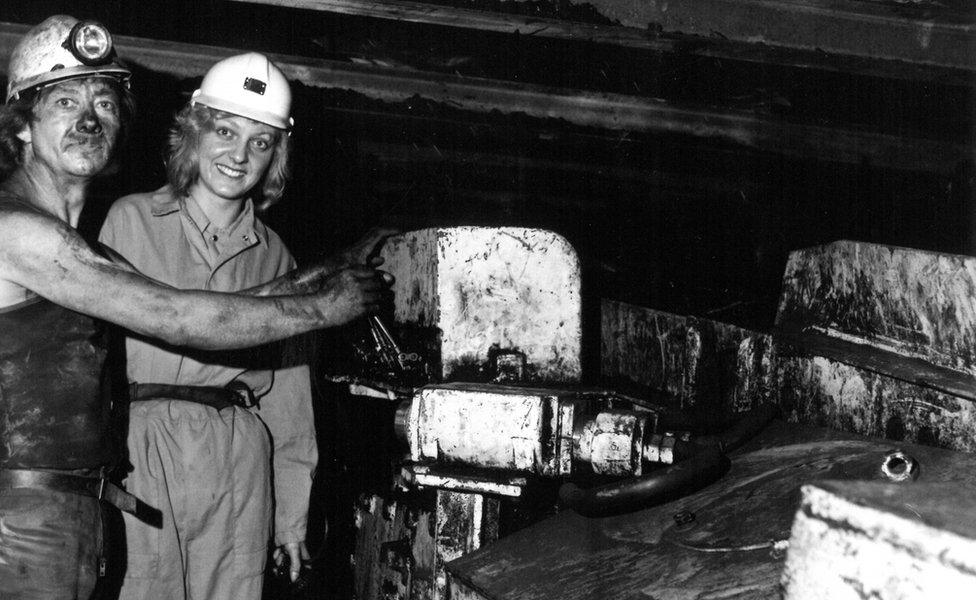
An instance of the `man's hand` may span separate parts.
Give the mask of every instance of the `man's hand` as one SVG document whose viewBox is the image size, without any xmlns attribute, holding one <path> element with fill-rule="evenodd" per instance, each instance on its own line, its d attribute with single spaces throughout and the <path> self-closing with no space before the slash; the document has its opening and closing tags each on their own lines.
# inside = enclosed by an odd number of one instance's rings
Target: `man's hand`
<svg viewBox="0 0 976 600">
<path fill-rule="evenodd" d="M 337 254 L 317 260 L 314 264 L 295 269 L 273 281 L 238 292 L 250 295 L 267 296 L 317 293 L 325 289 L 325 285 L 329 278 L 339 273 L 342 269 L 357 266 L 377 267 L 384 262 L 378 253 L 386 239 L 393 235 L 399 234 L 397 230 L 388 228 L 376 228 L 371 230 L 353 245 Z"/>
<path fill-rule="evenodd" d="M 303 562 L 308 561 L 310 556 L 304 541 L 300 542 L 290 542 L 277 547 L 273 553 L 273 560 L 278 570 L 284 567 L 287 558 L 290 582 L 294 582 L 298 579 Z"/>
<path fill-rule="evenodd" d="M 379 252 L 386 240 L 390 237 L 399 234 L 398 230 L 390 228 L 372 228 L 362 238 L 347 248 L 342 253 L 345 264 L 339 266 L 364 265 L 376 267 L 383 263 L 383 258 L 379 256 Z"/>
<path fill-rule="evenodd" d="M 394 281 L 393 276 L 388 273 L 363 266 L 344 268 L 325 279 L 316 295 L 323 313 L 331 316 L 334 325 L 341 325 L 352 321 L 362 316 L 378 312 L 391 298 L 389 287 Z"/>
</svg>

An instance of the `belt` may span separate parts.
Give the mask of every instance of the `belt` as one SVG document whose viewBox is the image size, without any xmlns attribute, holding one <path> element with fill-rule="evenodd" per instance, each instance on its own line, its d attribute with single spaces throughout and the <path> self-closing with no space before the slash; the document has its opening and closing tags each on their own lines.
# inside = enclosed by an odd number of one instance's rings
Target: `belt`
<svg viewBox="0 0 976 600">
<path fill-rule="evenodd" d="M 214 408 L 218 411 L 231 406 L 246 408 L 254 406 L 256 402 L 252 392 L 245 384 L 236 381 L 230 383 L 227 387 L 177 385 L 152 383 L 148 384 L 132 383 L 129 387 L 130 401 L 139 401 L 159 399 L 172 399 L 188 401 L 206 405 Z"/>
<path fill-rule="evenodd" d="M 137 498 L 118 487 L 101 475 L 87 476 L 39 470 L 21 469 L 0 469 L 0 490 L 21 488 L 44 489 L 92 497 L 110 504 L 126 512 L 137 515 Z"/>
</svg>

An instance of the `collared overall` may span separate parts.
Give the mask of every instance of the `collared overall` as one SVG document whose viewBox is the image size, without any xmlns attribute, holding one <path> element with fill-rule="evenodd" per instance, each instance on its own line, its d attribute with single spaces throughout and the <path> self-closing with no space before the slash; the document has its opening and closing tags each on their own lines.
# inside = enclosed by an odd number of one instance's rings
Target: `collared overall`
<svg viewBox="0 0 976 600">
<path fill-rule="evenodd" d="M 233 381 L 246 384 L 260 400 L 259 408 L 249 410 L 234 406 L 221 409 L 185 401 L 164 398 L 135 402 L 130 406 L 128 446 L 134 469 L 125 482 L 129 491 L 164 513 L 162 530 L 126 516 L 127 566 L 122 599 L 257 600 L 260 596 L 274 509 L 274 531 L 277 544 L 304 539 L 311 478 L 317 460 L 308 369 L 304 364 L 282 364 L 280 351 L 265 349 L 231 352 L 191 352 L 132 337 L 126 340 L 129 382 L 222 387 Z M 292 269 L 295 263 L 278 236 L 256 218 L 249 200 L 239 218 L 225 230 L 216 229 L 192 200 L 175 199 L 165 187 L 156 192 L 123 197 L 110 209 L 99 240 L 116 250 L 144 274 L 179 288 L 232 292 L 264 283 Z M 271 489 L 272 447 L 275 488 Z"/>
</svg>

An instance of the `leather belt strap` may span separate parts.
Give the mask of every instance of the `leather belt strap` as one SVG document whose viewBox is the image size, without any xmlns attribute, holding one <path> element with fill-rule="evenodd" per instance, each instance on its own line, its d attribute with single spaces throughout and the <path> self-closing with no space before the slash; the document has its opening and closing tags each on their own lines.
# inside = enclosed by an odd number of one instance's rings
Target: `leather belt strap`
<svg viewBox="0 0 976 600">
<path fill-rule="evenodd" d="M 0 469 L 0 490 L 21 488 L 44 489 L 81 495 L 92 497 L 106 502 L 126 512 L 136 514 L 138 501 L 135 496 L 131 495 L 101 476 L 87 476 L 28 469 Z"/>
<path fill-rule="evenodd" d="M 133 383 L 129 386 L 130 401 L 138 401 L 160 399 L 172 399 L 188 401 L 206 405 L 221 410 L 230 406 L 238 406 L 246 409 L 255 404 L 253 395 L 246 385 L 233 381 L 228 387 L 178 385 L 151 383 L 147 384 Z"/>
</svg>

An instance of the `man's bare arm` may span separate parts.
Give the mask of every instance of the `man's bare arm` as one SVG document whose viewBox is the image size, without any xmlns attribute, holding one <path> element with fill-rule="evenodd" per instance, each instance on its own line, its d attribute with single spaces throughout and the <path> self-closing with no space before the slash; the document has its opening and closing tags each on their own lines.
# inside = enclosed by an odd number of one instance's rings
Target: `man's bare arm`
<svg viewBox="0 0 976 600">
<path fill-rule="evenodd" d="M 283 338 L 314 329 L 342 324 L 378 308 L 386 287 L 378 271 L 365 268 L 343 270 L 324 284 L 316 294 L 279 296 L 264 298 L 200 291 L 182 291 L 161 286 L 138 273 L 129 266 L 119 265 L 94 253 L 74 230 L 59 220 L 28 211 L 2 210 L 0 214 L 0 279 L 15 283 L 67 308 L 118 324 L 138 333 L 159 338 L 169 343 L 207 349 L 225 349 L 251 346 Z"/>
</svg>

